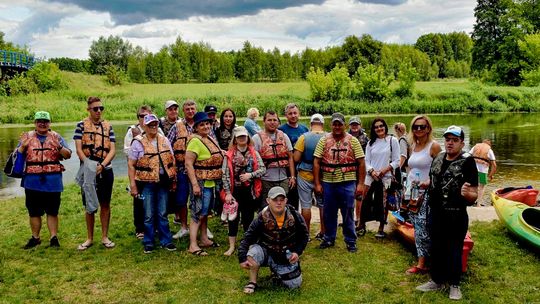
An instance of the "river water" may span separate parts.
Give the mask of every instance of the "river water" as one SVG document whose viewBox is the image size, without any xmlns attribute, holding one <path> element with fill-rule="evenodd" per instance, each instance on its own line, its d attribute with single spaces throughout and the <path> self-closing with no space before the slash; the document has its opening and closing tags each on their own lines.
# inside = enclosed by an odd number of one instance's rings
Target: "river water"
<svg viewBox="0 0 540 304">
<path fill-rule="evenodd" d="M 532 185 L 536 188 L 540 188 L 540 132 L 540 115 L 536 113 L 502 113 L 490 114 L 454 114 L 430 115 L 434 126 L 434 135 L 443 147 L 442 134 L 448 126 L 454 124 L 460 126 L 464 129 L 466 136 L 465 140 L 466 144 L 465 150 L 469 149 L 484 138 L 490 138 L 493 143 L 493 149 L 496 155 L 498 168 L 495 178 L 487 190 L 493 189 L 497 187 Z M 0 127 L 0 162 L 3 166 L 10 152 L 16 147 L 21 133 L 32 129 L 33 125 L 23 126 L 12 126 L 6 125 Z M 123 139 L 130 122 L 112 122 L 117 140 L 116 148 L 117 154 L 113 162 L 115 177 L 127 176 L 127 169 L 126 158 L 123 152 Z M 24 195 L 24 189 L 20 187 L 20 179 L 9 178 L 2 172 L 0 176 L 0 198 Z M 72 158 L 63 162 L 65 167 L 64 178 L 64 183 L 72 183 L 79 166 L 79 160 L 74 152 Z M 73 134 L 76 124 L 54 124 L 50 127 L 62 135 L 70 147 L 74 150 Z M 409 129 L 410 122 L 414 115 L 381 115 L 391 127 L 396 122 L 404 122 Z M 375 115 L 365 115 L 361 117 L 364 128 L 368 128 Z M 303 118 L 303 123 L 309 125 L 309 120 Z"/>
</svg>

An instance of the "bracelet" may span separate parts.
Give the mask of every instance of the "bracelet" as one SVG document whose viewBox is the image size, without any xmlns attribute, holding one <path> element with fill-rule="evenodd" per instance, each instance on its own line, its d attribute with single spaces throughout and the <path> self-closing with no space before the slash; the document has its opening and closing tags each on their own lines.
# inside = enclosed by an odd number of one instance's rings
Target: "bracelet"
<svg viewBox="0 0 540 304">
<path fill-rule="evenodd" d="M 290 179 L 295 179 L 296 181 L 296 177 L 295 176 L 291 176 L 287 178 Z"/>
</svg>

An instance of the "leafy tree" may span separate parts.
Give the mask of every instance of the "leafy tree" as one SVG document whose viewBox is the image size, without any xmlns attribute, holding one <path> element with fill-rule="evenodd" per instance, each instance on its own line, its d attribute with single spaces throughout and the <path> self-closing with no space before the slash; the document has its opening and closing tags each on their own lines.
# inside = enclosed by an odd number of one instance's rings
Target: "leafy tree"
<svg viewBox="0 0 540 304">
<path fill-rule="evenodd" d="M 107 83 L 114 86 L 121 85 L 122 85 L 126 77 L 125 73 L 119 68 L 117 66 L 113 65 L 109 65 L 105 67 L 105 76 Z"/>
<path fill-rule="evenodd" d="M 416 70 L 410 63 L 406 62 L 402 62 L 400 65 L 399 71 L 397 79 L 399 81 L 399 85 L 394 92 L 394 95 L 401 98 L 412 96 L 414 92 L 415 83 L 418 77 Z"/>
<path fill-rule="evenodd" d="M 75 59 L 71 58 L 63 57 L 59 57 L 61 58 L 55 58 L 49 59 L 49 62 L 53 62 L 53 63 L 57 64 L 59 69 L 65 71 L 76 72 L 74 73 L 90 72 L 90 61 L 88 60 Z"/>
<path fill-rule="evenodd" d="M 381 57 L 381 51 L 383 43 L 373 39 L 370 35 L 364 34 L 360 39 L 353 35 L 346 37 L 341 49 L 339 58 L 339 62 L 345 65 L 349 71 L 349 75 L 353 75 L 360 66 L 364 66 L 368 64 L 372 64 L 374 65 L 379 64 Z"/>
<path fill-rule="evenodd" d="M 246 41 L 243 46 L 242 50 L 237 53 L 236 60 L 236 72 L 238 77 L 242 80 L 247 82 L 251 82 L 258 81 L 262 77 L 263 73 L 264 57 L 264 53 L 262 49 L 252 46 L 250 42 Z"/>
<path fill-rule="evenodd" d="M 431 62 L 427 54 L 410 45 L 386 44 L 382 46 L 381 55 L 381 61 L 380 63 L 383 67 L 387 75 L 393 75 L 394 78 L 397 78 L 400 71 L 401 64 L 406 63 L 410 63 L 411 65 L 416 71 L 418 75 L 418 79 L 425 81 L 430 80 L 431 76 L 430 72 L 431 68 Z M 437 69 L 437 74 L 435 77 L 439 74 Z"/>
<path fill-rule="evenodd" d="M 190 56 L 190 44 L 182 40 L 180 36 L 178 36 L 174 44 L 170 45 L 169 48 L 170 53 L 173 60 L 179 64 L 173 70 L 174 78 L 179 82 L 186 82 L 192 78 L 192 74 Z"/>
<path fill-rule="evenodd" d="M 390 95 L 390 85 L 394 77 L 386 76 L 383 67 L 369 64 L 365 67 L 359 67 L 353 79 L 356 84 L 356 88 L 355 97 L 358 99 L 365 100 L 369 102 L 380 102 L 386 100 Z"/>
<path fill-rule="evenodd" d="M 62 89 L 68 87 L 62 76 L 58 67 L 55 63 L 49 62 L 38 62 L 27 73 L 28 78 L 32 80 L 38 87 L 39 91 L 44 92 L 52 90 Z"/>
<path fill-rule="evenodd" d="M 98 40 L 92 42 L 89 51 L 90 60 L 93 72 L 99 74 L 104 74 L 108 65 L 114 65 L 125 71 L 127 70 L 128 59 L 130 54 L 132 51 L 132 45 L 118 36 L 112 36 L 112 35 L 107 38 L 100 36 Z"/>
<path fill-rule="evenodd" d="M 312 67 L 306 76 L 306 79 L 308 83 L 310 88 L 311 98 L 314 101 L 325 101 L 330 100 L 330 93 L 332 89 L 332 85 L 333 85 L 332 81 L 321 68 L 316 68 Z"/>
<path fill-rule="evenodd" d="M 147 53 L 139 46 L 137 46 L 130 55 L 128 59 L 127 75 L 132 82 L 143 83 L 147 82 L 146 75 L 146 59 Z"/>
</svg>

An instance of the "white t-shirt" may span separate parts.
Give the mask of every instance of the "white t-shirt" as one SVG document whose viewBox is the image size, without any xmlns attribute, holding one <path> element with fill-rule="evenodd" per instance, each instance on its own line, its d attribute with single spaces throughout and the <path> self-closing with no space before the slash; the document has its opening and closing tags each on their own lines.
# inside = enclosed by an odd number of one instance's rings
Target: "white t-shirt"
<svg viewBox="0 0 540 304">
<path fill-rule="evenodd" d="M 365 163 L 366 165 L 366 173 L 372 169 L 379 172 L 390 164 L 394 170 L 399 167 L 400 155 L 401 155 L 400 148 L 398 141 L 394 136 L 387 136 L 385 139 L 377 138 L 372 146 L 368 143 L 366 147 Z M 366 174 L 365 183 L 367 185 L 371 185 L 373 178 L 368 174 Z M 384 178 L 389 180 L 393 173 L 388 171 Z M 391 144 L 392 148 L 389 148 Z"/>
</svg>

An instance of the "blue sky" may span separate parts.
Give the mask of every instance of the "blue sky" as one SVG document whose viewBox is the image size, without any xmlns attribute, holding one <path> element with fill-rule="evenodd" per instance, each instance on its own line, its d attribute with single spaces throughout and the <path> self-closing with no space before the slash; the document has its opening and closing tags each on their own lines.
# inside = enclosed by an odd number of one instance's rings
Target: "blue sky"
<svg viewBox="0 0 540 304">
<path fill-rule="evenodd" d="M 249 40 L 255 45 L 268 49 L 277 48 L 294 52 L 307 48 L 320 48 L 341 44 L 344 38 L 350 35 L 370 34 L 376 39 L 386 42 L 399 43 L 414 43 L 420 35 L 432 32 L 472 31 L 474 20 L 473 10 L 476 4 L 474 0 L 323 0 L 198 0 L 194 1 L 138 0 L 17 0 L 19 1 L 0 1 L 0 30 L 6 34 L 6 39 L 21 45 L 27 45 L 37 56 L 50 58 L 57 57 L 88 58 L 88 47 L 101 36 L 117 35 L 152 52 L 158 51 L 163 45 L 172 44 L 179 35 L 184 41 L 193 42 L 205 41 L 217 50 L 223 51 L 241 48 L 244 41 Z"/>
</svg>

